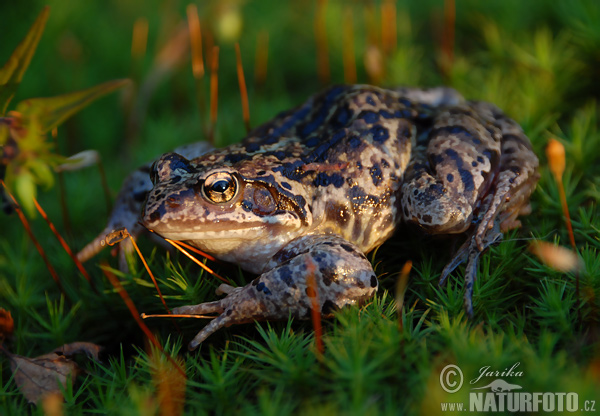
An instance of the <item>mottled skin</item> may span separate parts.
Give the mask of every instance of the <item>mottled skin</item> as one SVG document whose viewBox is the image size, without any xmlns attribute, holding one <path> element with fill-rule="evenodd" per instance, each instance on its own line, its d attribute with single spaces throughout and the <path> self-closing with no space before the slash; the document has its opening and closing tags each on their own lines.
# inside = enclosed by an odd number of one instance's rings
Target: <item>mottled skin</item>
<svg viewBox="0 0 600 416">
<path fill-rule="evenodd" d="M 164 154 L 150 169 L 153 185 L 142 211 L 142 225 L 168 239 L 183 240 L 260 276 L 241 289 L 222 285 L 220 291 L 229 295 L 219 301 L 175 309 L 175 313 L 220 314 L 189 343 L 192 349 L 222 326 L 262 319 L 309 316 L 314 290 L 306 281 L 314 276 L 319 309 L 324 316 L 348 304 L 360 303 L 374 295 L 378 285 L 374 271 L 364 254 L 386 241 L 403 219 L 432 234 L 469 233 L 467 241 L 443 272 L 442 281 L 463 259 L 467 259 L 465 306 L 472 313 L 471 296 L 479 253 L 501 237 L 501 230 L 518 226 L 517 216 L 528 211 L 528 199 L 537 181 L 537 159 L 520 127 L 491 104 L 465 101 L 455 91 L 445 88 L 388 90 L 362 85 L 333 87 L 313 97 L 299 107 L 283 113 L 251 132 L 242 143 L 212 151 L 190 160 L 177 153 Z"/>
</svg>

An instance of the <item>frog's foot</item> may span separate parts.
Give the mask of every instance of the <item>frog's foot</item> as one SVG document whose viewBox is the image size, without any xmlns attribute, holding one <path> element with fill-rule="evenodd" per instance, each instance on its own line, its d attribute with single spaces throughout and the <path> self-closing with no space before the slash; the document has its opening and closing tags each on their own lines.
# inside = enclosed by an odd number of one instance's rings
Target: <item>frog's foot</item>
<svg viewBox="0 0 600 416">
<path fill-rule="evenodd" d="M 481 250 L 477 240 L 477 234 L 475 233 L 467 239 L 443 270 L 439 282 L 440 287 L 445 283 L 449 274 L 466 259 L 467 263 L 465 269 L 465 284 L 464 307 L 469 317 L 473 317 L 473 306 L 472 302 L 473 288 L 477 273 L 479 257 L 483 251 L 492 245 L 501 240 L 503 236 L 498 227 L 498 222 L 495 222 L 493 227 L 485 236 L 483 240 L 483 247 Z"/>
<path fill-rule="evenodd" d="M 267 271 L 244 287 L 234 288 L 228 285 L 220 285 L 218 292 L 227 293 L 226 297 L 218 301 L 175 308 L 173 313 L 194 315 L 219 314 L 189 343 L 189 349 L 193 350 L 211 334 L 223 327 L 260 320 L 276 320 L 287 319 L 290 315 L 299 318 L 309 318 L 314 303 L 323 317 L 330 316 L 333 311 L 346 305 L 361 303 L 373 296 L 378 286 L 377 279 L 370 263 L 356 246 L 339 237 L 330 235 L 314 235 L 299 238 L 293 241 L 276 254 L 267 266 Z"/>
</svg>

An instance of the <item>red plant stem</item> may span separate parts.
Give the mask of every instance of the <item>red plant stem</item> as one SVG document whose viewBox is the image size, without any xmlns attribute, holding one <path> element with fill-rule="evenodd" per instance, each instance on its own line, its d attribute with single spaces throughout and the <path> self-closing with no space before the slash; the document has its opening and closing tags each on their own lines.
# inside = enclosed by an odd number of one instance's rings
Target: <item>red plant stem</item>
<svg viewBox="0 0 600 416">
<path fill-rule="evenodd" d="M 49 261 L 43 249 L 35 237 L 28 222 L 16 200 L 9 190 L 4 181 L 0 179 L 0 182 L 6 191 L 7 194 L 11 199 L 13 201 L 15 210 L 19 218 L 22 223 L 25 230 L 41 256 L 53 279 L 57 285 L 63 296 L 70 301 L 70 299 L 65 292 L 59 277 L 55 270 Z"/>
<path fill-rule="evenodd" d="M 179 245 L 180 243 L 169 239 L 165 239 L 167 242 L 171 244 L 189 258 L 197 264 L 206 271 L 216 277 L 222 281 L 227 284 L 231 283 L 216 273 L 214 271 L 194 257 Z"/>
<path fill-rule="evenodd" d="M 114 274 L 108 270 L 108 265 L 104 262 L 101 267 L 104 274 L 123 300 L 137 324 L 147 337 L 151 343 L 161 351 L 166 357 L 177 369 L 185 377 L 185 372 L 173 358 L 168 354 L 166 352 L 153 334 L 143 321 L 135 305 L 124 288 L 123 287 L 120 282 Z"/>
<path fill-rule="evenodd" d="M 218 70 L 219 48 L 218 46 L 214 46 L 212 50 L 211 72 L 210 83 L 210 119 L 209 142 L 214 145 L 214 131 L 216 123 L 217 118 L 218 106 Z"/>
<path fill-rule="evenodd" d="M 47 223 L 49 227 L 59 241 L 61 245 L 67 253 L 71 258 L 77 267 L 84 277 L 88 282 L 96 294 L 99 294 L 90 276 L 86 270 L 71 249 L 67 243 L 63 238 L 49 218 L 46 213 L 35 198 L 33 200 L 37 210 Z"/>
<path fill-rule="evenodd" d="M 236 57 L 236 61 L 238 81 L 240 89 L 241 103 L 242 104 L 243 118 L 247 133 L 251 131 L 250 122 L 250 118 L 248 96 L 244 74 L 239 43 L 235 43 Z"/>
<path fill-rule="evenodd" d="M 308 273 L 306 280 L 307 286 L 307 295 L 309 296 L 311 303 L 311 315 L 315 336 L 315 342 L 318 353 L 322 356 L 324 352 L 324 346 L 322 338 L 322 325 L 319 305 L 318 290 L 315 277 L 316 267 L 310 258 L 307 258 L 306 264 Z"/>
</svg>

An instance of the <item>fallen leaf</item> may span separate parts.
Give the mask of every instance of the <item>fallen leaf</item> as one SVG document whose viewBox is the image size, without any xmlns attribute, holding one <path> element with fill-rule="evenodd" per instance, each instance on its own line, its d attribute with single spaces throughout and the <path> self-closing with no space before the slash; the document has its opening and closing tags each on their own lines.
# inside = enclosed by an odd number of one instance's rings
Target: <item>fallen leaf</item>
<svg viewBox="0 0 600 416">
<path fill-rule="evenodd" d="M 55 349 L 53 352 L 67 357 L 71 357 L 78 354 L 85 354 L 87 357 L 96 361 L 99 361 L 99 353 L 102 351 L 103 347 L 93 343 L 87 342 L 72 342 L 74 343 L 67 344 Z"/>
<path fill-rule="evenodd" d="M 17 385 L 24 396 L 30 403 L 36 403 L 50 395 L 61 394 L 61 387 L 65 389 L 68 379 L 74 382 L 76 377 L 83 371 L 71 357 L 77 354 L 84 353 L 89 357 L 97 360 L 101 347 L 92 343 L 82 342 L 68 343 L 51 352 L 35 358 L 30 358 L 11 353 L 4 349 L 9 359 L 11 368 Z"/>
<path fill-rule="evenodd" d="M 29 402 L 34 404 L 47 395 L 61 392 L 61 386 L 64 388 L 69 377 L 73 382 L 77 375 L 81 371 L 75 362 L 63 356 L 58 355 L 54 353 L 47 354 L 33 359 L 10 353 L 7 352 L 10 362 L 11 369 L 15 377 L 15 381 L 21 392 Z"/>
</svg>

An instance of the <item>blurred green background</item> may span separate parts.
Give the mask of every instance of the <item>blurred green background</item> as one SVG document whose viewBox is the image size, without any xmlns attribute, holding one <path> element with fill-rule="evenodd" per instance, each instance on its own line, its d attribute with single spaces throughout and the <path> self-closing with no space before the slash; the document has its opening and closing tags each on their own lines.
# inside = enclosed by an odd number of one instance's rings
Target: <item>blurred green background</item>
<svg viewBox="0 0 600 416">
<path fill-rule="evenodd" d="M 220 1 L 196 2 L 202 29 L 204 62 L 208 66 L 210 45 L 219 45 L 219 91 L 215 141 L 220 147 L 240 140 L 245 134 L 235 62 L 235 42 L 239 42 L 249 95 L 252 127 L 299 103 L 329 83 L 342 83 L 350 77 L 343 61 L 344 51 L 353 57 L 357 82 L 393 86 L 451 85 L 468 98 L 492 101 L 522 124 L 540 158 L 542 179 L 532 199 L 534 212 L 524 220 L 524 229 L 508 234 L 507 241 L 483 256 L 476 293 L 480 308 L 473 323 L 463 318 L 460 273 L 449 288 L 439 290 L 435 283 L 450 251 L 445 244 L 419 247 L 417 236 L 387 244 L 369 257 L 376 265 L 384 290 L 394 291 L 400 260 L 414 260 L 403 329 L 399 331 L 391 297 L 382 295 L 364 311 L 348 310 L 326 325 L 325 365 L 315 358 L 310 323 L 294 323 L 291 331 L 280 323 L 260 334 L 252 325 L 222 331 L 197 355 L 185 356 L 189 369 L 187 412 L 396 414 L 407 413 L 437 414 L 440 401 L 460 401 L 441 391 L 436 383 L 443 362 L 458 362 L 475 376 L 482 365 L 510 366 L 517 361 L 524 362 L 527 391 L 575 391 L 598 402 L 600 299 L 599 219 L 600 147 L 597 100 L 600 92 L 600 7 L 596 1 L 482 1 L 468 0 L 448 1 Z M 58 128 L 57 153 L 67 156 L 86 149 L 99 150 L 114 194 L 123 178 L 134 168 L 179 145 L 208 138 L 210 71 L 200 80 L 194 78 L 186 36 L 174 41 L 178 28 L 187 24 L 186 3 L 174 0 L 78 2 L 58 1 L 0 2 L 0 63 L 8 58 L 44 5 L 50 4 L 50 16 L 38 49 L 10 108 L 24 98 L 52 96 L 89 87 L 111 79 L 131 78 L 134 86 L 101 99 Z M 65 342 L 87 340 L 105 344 L 113 361 L 92 369 L 82 385 L 67 395 L 67 411 L 76 414 L 92 409 L 111 414 L 145 414 L 147 401 L 154 403 L 156 387 L 147 376 L 152 371 L 142 347 L 141 333 L 93 260 L 87 266 L 103 293 L 96 295 L 89 288 L 39 216 L 32 219 L 32 228 L 54 264 L 71 299 L 61 307 L 59 292 L 16 217 L 0 214 L 0 306 L 12 311 L 16 324 L 15 337 L 6 344 L 12 352 L 35 357 Z M 545 166 L 544 147 L 549 137 L 557 137 L 567 148 L 566 184 L 577 244 L 583 259 L 581 306 L 575 296 L 575 276 L 556 273 L 525 252 L 526 243 L 515 239 L 534 237 L 569 245 L 555 184 Z M 65 175 L 65 190 L 72 231 L 68 239 L 74 249 L 80 248 L 104 227 L 107 214 L 97 169 L 88 168 Z M 172 302 L 183 304 L 212 298 L 213 283 L 199 282 L 197 268 L 148 244 L 143 247 Z M 139 264 L 131 274 L 120 276 L 140 311 L 160 311 L 160 305 Z M 17 414 L 27 407 L 11 379 L 6 358 L 1 357 L 1 414 Z M 42 192 L 39 199 L 59 230 L 65 231 L 57 187 Z M 131 55 L 134 22 L 148 22 L 147 48 L 139 57 Z M 168 323 L 151 322 L 165 340 L 172 330 Z M 394 42 L 386 44 L 384 26 L 394 21 Z M 319 48 L 325 48 L 328 64 L 319 76 Z M 196 322 L 185 323 L 185 343 L 193 335 Z M 168 349 L 178 350 L 183 340 L 173 334 Z M 244 281 L 235 269 L 226 269 L 240 284 Z M 266 73 L 256 69 L 265 53 Z M 106 250 L 100 257 L 117 266 Z"/>
</svg>

